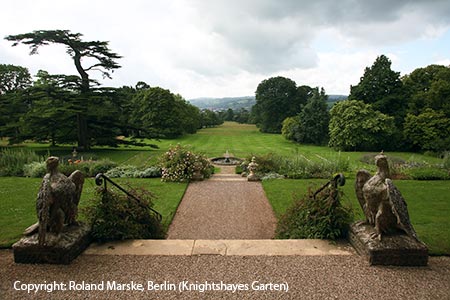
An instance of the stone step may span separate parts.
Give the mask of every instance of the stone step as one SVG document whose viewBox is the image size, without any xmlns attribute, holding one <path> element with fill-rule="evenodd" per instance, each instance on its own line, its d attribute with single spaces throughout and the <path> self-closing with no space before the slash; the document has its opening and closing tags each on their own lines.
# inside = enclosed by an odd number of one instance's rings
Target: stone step
<svg viewBox="0 0 450 300">
<path fill-rule="evenodd" d="M 237 177 L 211 177 L 211 178 L 207 180 L 211 181 L 247 181 L 247 178 Z"/>
<path fill-rule="evenodd" d="M 207 180 L 214 181 L 245 181 L 248 179 L 245 177 L 243 177 L 237 174 L 215 174 L 210 178 Z"/>
<path fill-rule="evenodd" d="M 326 240 L 310 239 L 304 239 L 300 240 L 131 240 L 112 242 L 101 244 L 92 244 L 84 253 L 84 255 L 142 255 L 171 256 L 184 255 L 182 256 L 203 255 L 242 256 L 313 256 L 336 255 L 354 255 L 356 254 L 352 247 L 345 241 L 334 243 Z"/>
</svg>

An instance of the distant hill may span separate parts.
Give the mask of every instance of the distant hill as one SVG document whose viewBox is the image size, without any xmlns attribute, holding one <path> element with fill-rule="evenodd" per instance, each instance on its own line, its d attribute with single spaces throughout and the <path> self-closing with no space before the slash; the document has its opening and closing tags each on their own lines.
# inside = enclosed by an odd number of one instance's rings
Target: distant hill
<svg viewBox="0 0 450 300">
<path fill-rule="evenodd" d="M 256 103 L 255 96 L 244 96 L 240 97 L 236 97 L 214 98 L 210 98 L 206 97 L 190 99 L 188 101 L 192 104 L 202 109 L 209 109 L 215 111 L 221 111 L 226 110 L 230 108 L 235 111 L 244 108 L 250 111 L 252 106 Z M 347 99 L 348 96 L 344 95 L 328 95 L 328 106 L 331 107 L 335 103 L 339 101 Z"/>
<path fill-rule="evenodd" d="M 252 106 L 256 103 L 254 96 L 244 96 L 242 97 L 236 97 L 214 98 L 206 98 L 208 97 L 201 98 L 189 99 L 188 101 L 192 104 L 202 109 L 208 109 L 216 111 L 226 110 L 230 108 L 234 110 L 239 110 L 243 108 L 250 110 Z"/>
<path fill-rule="evenodd" d="M 335 103 L 339 101 L 345 100 L 349 97 L 346 95 L 328 95 L 328 107 L 331 108 Z"/>
</svg>

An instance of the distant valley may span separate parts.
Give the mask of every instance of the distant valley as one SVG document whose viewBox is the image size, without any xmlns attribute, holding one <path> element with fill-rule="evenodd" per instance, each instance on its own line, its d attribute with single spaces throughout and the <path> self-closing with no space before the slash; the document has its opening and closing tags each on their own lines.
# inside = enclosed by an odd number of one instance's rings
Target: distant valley
<svg viewBox="0 0 450 300">
<path fill-rule="evenodd" d="M 256 103 L 255 96 L 244 96 L 240 97 L 235 97 L 213 98 L 206 97 L 190 99 L 188 101 L 192 104 L 202 109 L 209 109 L 215 111 L 221 111 L 226 110 L 230 108 L 236 111 L 241 109 L 245 109 L 250 111 L 252 106 Z M 328 95 L 328 106 L 331 107 L 335 102 L 343 100 L 349 96 L 343 95 Z"/>
</svg>

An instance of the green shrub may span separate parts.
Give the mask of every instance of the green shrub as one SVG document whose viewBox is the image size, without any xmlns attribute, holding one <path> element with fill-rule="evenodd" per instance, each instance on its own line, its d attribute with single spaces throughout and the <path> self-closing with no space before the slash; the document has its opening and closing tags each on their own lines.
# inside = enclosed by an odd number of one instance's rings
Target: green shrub
<svg viewBox="0 0 450 300">
<path fill-rule="evenodd" d="M 109 171 L 105 173 L 105 175 L 111 178 L 152 178 L 161 177 L 161 169 L 158 167 L 154 166 L 146 168 L 142 170 L 136 167 L 137 166 L 128 165 L 124 165 L 122 166 L 118 166 L 109 170 Z"/>
<path fill-rule="evenodd" d="M 60 163 L 58 168 L 60 172 L 67 176 L 76 170 L 80 170 L 85 176 L 90 177 L 95 177 L 99 173 L 105 173 L 109 170 L 117 165 L 116 163 L 108 159 L 97 161 L 78 161 L 67 163 L 63 161 Z M 42 162 L 34 162 L 24 165 L 23 170 L 23 175 L 29 177 L 43 177 L 47 172 L 46 168 L 46 164 L 43 160 Z"/>
<path fill-rule="evenodd" d="M 35 161 L 39 161 L 42 160 L 35 152 L 27 149 L 21 149 L 3 148 L 0 152 L 0 176 L 23 176 L 23 171 L 25 165 Z"/>
<path fill-rule="evenodd" d="M 66 162 L 60 163 L 59 168 L 60 172 L 68 176 L 76 170 L 80 170 L 85 176 L 90 177 L 95 177 L 99 173 L 106 173 L 110 169 L 116 166 L 116 163 L 108 159 L 105 159 L 97 161 L 88 160 L 84 161 L 76 160 L 72 162 L 71 159 L 67 164 Z"/>
<path fill-rule="evenodd" d="M 97 175 L 99 173 L 105 173 L 109 170 L 117 166 L 117 163 L 114 162 L 109 159 L 101 159 L 103 160 L 93 161 L 89 164 L 88 176 L 93 177 Z"/>
<path fill-rule="evenodd" d="M 262 181 L 276 179 L 283 179 L 286 177 L 277 173 L 268 173 L 266 174 L 262 177 L 261 178 Z"/>
<path fill-rule="evenodd" d="M 269 154 L 261 156 L 255 156 L 256 162 L 258 165 L 257 172 L 260 177 L 264 177 L 264 174 L 277 173 L 283 175 L 288 178 L 295 179 L 324 178 L 330 178 L 335 173 L 348 171 L 350 168 L 350 163 L 348 157 L 346 158 L 342 157 L 340 152 L 334 159 L 329 159 L 316 155 L 319 160 L 311 160 L 300 154 L 286 157 L 273 154 Z M 251 159 L 247 158 L 242 165 L 242 169 L 246 170 Z"/>
<path fill-rule="evenodd" d="M 359 160 L 364 163 L 371 165 L 374 165 L 375 163 L 375 156 L 376 156 L 380 153 L 366 153 L 368 154 L 364 154 Z M 405 160 L 399 157 L 393 156 L 389 156 L 388 159 L 389 164 L 392 165 L 402 165 L 407 163 Z"/>
<path fill-rule="evenodd" d="M 24 165 L 23 170 L 23 175 L 27 177 L 31 177 L 36 178 L 43 177 L 47 172 L 46 163 L 44 162 L 34 162 Z"/>
<path fill-rule="evenodd" d="M 119 191 L 108 189 L 99 188 L 96 193 L 95 199 L 91 200 L 91 205 L 85 209 L 86 215 L 89 221 L 92 225 L 92 235 L 96 240 L 101 241 L 132 239 L 157 239 L 164 238 L 165 234 L 162 225 L 155 215 L 150 209 L 153 206 L 152 201 L 154 195 L 144 189 L 134 189 L 128 186 L 127 190 L 139 200 L 136 200 Z"/>
<path fill-rule="evenodd" d="M 235 167 L 235 174 L 241 174 L 245 171 L 244 170 L 243 166 L 239 165 Z"/>
<path fill-rule="evenodd" d="M 147 168 L 146 168 L 138 172 L 138 178 L 154 178 L 161 177 L 161 168 L 160 168 L 156 166 L 152 166 Z"/>
<path fill-rule="evenodd" d="M 76 170 L 78 170 L 82 172 L 84 176 L 88 176 L 89 170 L 89 163 L 83 162 L 79 162 L 81 163 L 69 163 L 71 164 L 65 163 L 60 163 L 58 168 L 60 172 L 67 176 L 68 176 Z"/>
<path fill-rule="evenodd" d="M 121 165 L 106 171 L 105 175 L 111 178 L 134 178 L 135 173 L 138 171 L 138 167 L 131 165 Z"/>
<path fill-rule="evenodd" d="M 443 156 L 443 168 L 447 170 L 450 170 L 450 152 L 445 152 Z"/>
<path fill-rule="evenodd" d="M 161 176 L 163 181 L 176 182 L 181 182 L 190 180 L 192 177 L 197 167 L 204 178 L 209 178 L 213 172 L 214 168 L 205 155 L 196 154 L 185 148 L 180 145 L 176 146 L 171 148 L 160 157 L 160 164 L 162 171 Z"/>
<path fill-rule="evenodd" d="M 419 167 L 407 169 L 406 172 L 409 177 L 415 180 L 448 180 L 450 179 L 450 175 L 448 170 L 446 170 L 436 167 L 429 166 L 427 167 Z"/>
<path fill-rule="evenodd" d="M 302 239 L 306 238 L 317 239 L 337 239 L 346 236 L 349 224 L 353 220 L 351 208 L 340 205 L 339 199 L 341 192 L 336 189 L 332 188 L 325 189 L 317 195 L 315 200 L 313 195 L 314 193 L 310 187 L 308 193 L 301 198 L 295 200 L 293 204 L 280 219 L 277 225 L 276 233 L 276 237 L 280 239 Z"/>
</svg>

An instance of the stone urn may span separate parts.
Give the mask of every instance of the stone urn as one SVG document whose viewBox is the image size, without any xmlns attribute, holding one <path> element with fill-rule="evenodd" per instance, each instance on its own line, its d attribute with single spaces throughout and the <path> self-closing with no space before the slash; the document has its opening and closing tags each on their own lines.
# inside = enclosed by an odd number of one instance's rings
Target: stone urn
<svg viewBox="0 0 450 300">
<path fill-rule="evenodd" d="M 201 170 L 203 166 L 202 163 L 197 161 L 197 162 L 194 163 L 194 171 L 191 180 L 194 181 L 201 181 L 205 178 L 204 177 L 201 173 Z"/>
<path fill-rule="evenodd" d="M 247 176 L 247 180 L 250 181 L 259 181 L 259 179 L 257 175 L 256 176 L 256 171 L 258 167 L 258 165 L 256 162 L 256 158 L 254 157 L 252 157 L 252 159 L 248 166 L 249 175 Z"/>
</svg>

